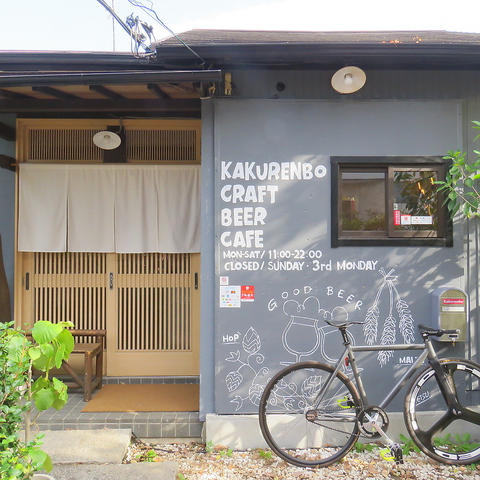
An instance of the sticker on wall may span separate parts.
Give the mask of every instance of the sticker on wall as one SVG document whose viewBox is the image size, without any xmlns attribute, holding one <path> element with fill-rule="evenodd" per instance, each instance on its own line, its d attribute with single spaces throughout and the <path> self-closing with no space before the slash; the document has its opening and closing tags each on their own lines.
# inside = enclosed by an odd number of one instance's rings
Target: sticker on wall
<svg viewBox="0 0 480 480">
<path fill-rule="evenodd" d="M 220 286 L 220 308 L 239 308 L 241 305 L 241 286 Z"/>
<path fill-rule="evenodd" d="M 227 276 L 221 276 L 220 279 L 220 285 L 225 286 L 229 285 L 229 277 Z"/>
<path fill-rule="evenodd" d="M 249 286 L 243 285 L 245 286 L 241 286 L 241 301 L 244 302 L 253 302 L 255 298 L 255 290 L 254 286 Z"/>
</svg>

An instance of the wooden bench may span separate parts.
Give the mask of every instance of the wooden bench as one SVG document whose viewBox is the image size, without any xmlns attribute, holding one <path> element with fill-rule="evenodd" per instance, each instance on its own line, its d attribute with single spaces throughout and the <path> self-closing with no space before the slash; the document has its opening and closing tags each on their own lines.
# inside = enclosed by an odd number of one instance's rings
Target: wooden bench
<svg viewBox="0 0 480 480">
<path fill-rule="evenodd" d="M 72 354 L 81 354 L 84 356 L 83 371 L 83 378 L 75 372 L 68 362 L 63 361 L 63 367 L 67 373 L 71 376 L 73 382 L 66 382 L 67 387 L 80 388 L 84 391 L 84 401 L 89 402 L 92 396 L 92 392 L 96 387 L 101 388 L 103 375 L 103 365 L 104 339 L 106 335 L 106 330 L 91 330 L 71 329 L 70 331 L 75 338 L 82 337 L 93 337 L 93 342 L 89 343 L 80 343 L 76 341 L 73 349 Z M 95 359 L 95 375 L 94 377 L 93 364 Z"/>
</svg>

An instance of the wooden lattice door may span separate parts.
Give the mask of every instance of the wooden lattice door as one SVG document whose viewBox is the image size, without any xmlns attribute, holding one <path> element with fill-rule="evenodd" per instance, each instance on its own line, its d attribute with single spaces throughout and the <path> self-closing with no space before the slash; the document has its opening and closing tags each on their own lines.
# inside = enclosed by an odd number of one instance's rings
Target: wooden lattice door
<svg viewBox="0 0 480 480">
<path fill-rule="evenodd" d="M 61 321 L 70 319 L 78 329 L 107 329 L 106 371 L 110 376 L 198 375 L 199 351 L 199 290 L 198 286 L 199 254 L 159 254 L 51 253 L 22 253 L 22 316 L 24 325 L 31 325 L 39 320 Z"/>
<path fill-rule="evenodd" d="M 107 357 L 111 366 L 110 375 L 157 375 L 161 371 L 163 375 L 197 375 L 199 371 L 199 290 L 198 283 L 200 254 L 168 254 L 154 253 L 152 254 L 116 254 L 116 274 L 110 274 L 114 282 L 113 288 L 116 292 L 116 307 L 115 326 L 109 321 L 109 330 L 116 332 L 116 337 L 110 336 Z"/>
</svg>

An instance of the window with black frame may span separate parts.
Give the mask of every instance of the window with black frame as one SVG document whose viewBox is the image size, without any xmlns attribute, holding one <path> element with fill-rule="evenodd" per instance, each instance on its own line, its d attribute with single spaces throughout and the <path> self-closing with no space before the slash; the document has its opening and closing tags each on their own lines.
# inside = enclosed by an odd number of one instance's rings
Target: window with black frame
<svg viewBox="0 0 480 480">
<path fill-rule="evenodd" d="M 452 246 L 452 231 L 447 210 L 443 205 L 443 199 L 437 188 L 436 181 L 444 179 L 445 172 L 448 167 L 445 161 L 439 157 L 332 157 L 332 246 L 379 245 Z"/>
</svg>

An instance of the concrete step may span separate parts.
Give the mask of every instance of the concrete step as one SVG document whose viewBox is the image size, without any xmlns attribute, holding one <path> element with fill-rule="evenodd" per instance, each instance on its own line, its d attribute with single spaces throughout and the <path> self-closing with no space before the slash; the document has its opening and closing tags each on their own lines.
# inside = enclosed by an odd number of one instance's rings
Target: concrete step
<svg viewBox="0 0 480 480">
<path fill-rule="evenodd" d="M 154 478 L 158 480 L 176 480 L 177 464 L 171 461 L 147 463 L 121 464 L 131 440 L 132 433 L 130 429 L 105 430 L 81 430 L 45 431 L 43 441 L 42 449 L 49 454 L 54 465 L 53 470 L 49 473 L 56 480 L 150 480 Z"/>
</svg>

